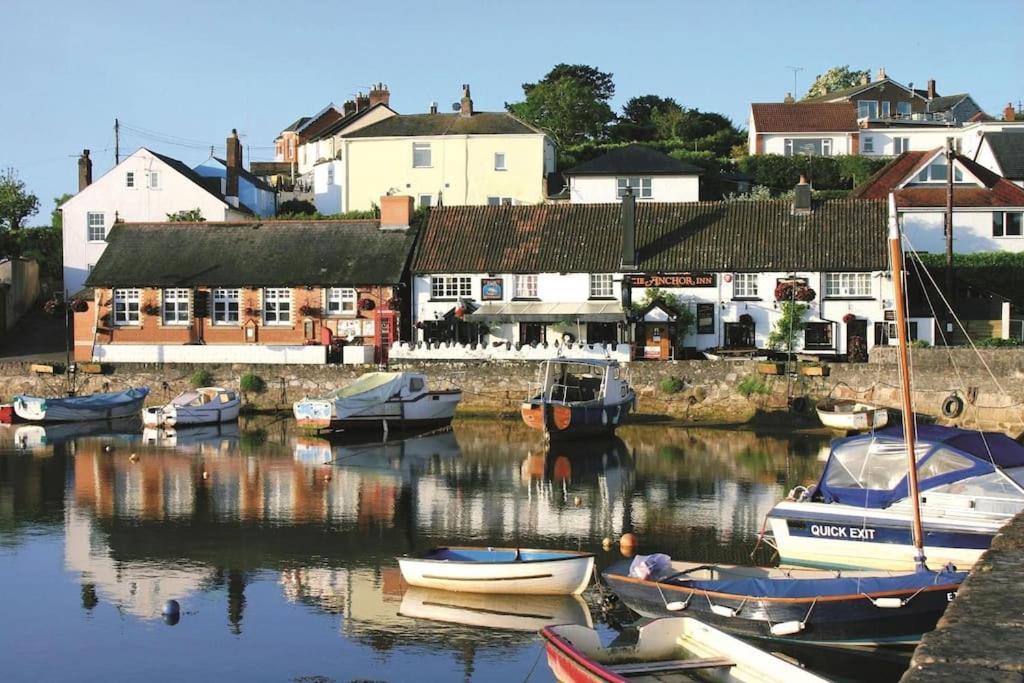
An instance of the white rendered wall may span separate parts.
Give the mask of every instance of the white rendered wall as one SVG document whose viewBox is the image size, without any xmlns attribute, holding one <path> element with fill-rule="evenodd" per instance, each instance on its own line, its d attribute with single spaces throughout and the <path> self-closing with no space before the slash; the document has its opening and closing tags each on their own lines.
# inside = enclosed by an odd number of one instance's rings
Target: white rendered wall
<svg viewBox="0 0 1024 683">
<path fill-rule="evenodd" d="M 650 199 L 638 197 L 638 201 L 667 202 L 695 202 L 699 200 L 699 175 L 678 175 L 674 176 L 656 175 L 651 177 L 652 195 Z M 575 176 L 570 178 L 570 199 L 572 203 L 611 203 L 618 202 L 616 176 Z"/>
<path fill-rule="evenodd" d="M 832 140 L 832 156 L 850 154 L 850 134 L 831 135 L 824 133 L 797 133 L 791 134 L 773 133 L 771 134 L 763 134 L 761 137 L 764 147 L 762 154 L 768 154 L 785 155 L 785 140 L 790 137 L 796 141 L 802 139 L 823 139 L 827 138 Z"/>
<path fill-rule="evenodd" d="M 340 161 L 328 161 L 316 165 L 313 169 L 313 180 L 314 204 L 319 213 L 327 215 L 344 212 L 342 187 L 344 182 L 344 164 Z M 333 183 L 328 184 L 329 169 L 333 169 Z"/>
<path fill-rule="evenodd" d="M 99 344 L 94 347 L 93 358 L 95 362 L 152 363 L 243 363 L 266 364 L 326 364 L 326 347 L 318 345 L 300 345 L 210 344 L 206 345 L 160 344 Z"/>
<path fill-rule="evenodd" d="M 953 249 L 955 253 L 969 253 L 993 251 L 1024 252 L 1024 237 L 992 237 L 992 212 L 988 210 L 977 211 L 954 211 L 953 234 Z M 944 231 L 945 217 L 942 209 L 926 211 L 900 211 L 904 233 L 915 250 L 936 253 L 945 253 L 945 238 Z M 1010 211 L 1023 212 L 1024 207 L 1010 209 Z"/>
</svg>

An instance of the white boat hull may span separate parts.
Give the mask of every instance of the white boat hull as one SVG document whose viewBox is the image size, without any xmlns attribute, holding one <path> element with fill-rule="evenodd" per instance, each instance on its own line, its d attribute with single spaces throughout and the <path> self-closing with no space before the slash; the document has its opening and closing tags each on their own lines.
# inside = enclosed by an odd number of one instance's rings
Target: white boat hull
<svg viewBox="0 0 1024 683">
<path fill-rule="evenodd" d="M 461 390 L 460 391 L 428 392 L 411 400 L 394 399 L 359 410 L 338 410 L 333 401 L 318 399 L 308 399 L 295 403 L 293 413 L 300 426 L 319 429 L 338 428 L 383 428 L 386 422 L 388 429 L 410 429 L 445 426 L 451 423 L 462 396 Z"/>
<path fill-rule="evenodd" d="M 406 582 L 414 586 L 458 592 L 512 594 L 557 595 L 581 594 L 589 584 L 594 565 L 594 558 L 591 554 L 556 560 L 508 562 L 460 562 L 403 558 L 398 559 L 402 575 Z M 524 549 L 523 554 L 531 552 Z"/>
<path fill-rule="evenodd" d="M 15 413 L 22 419 L 31 422 L 74 422 L 112 420 L 128 417 L 137 416 L 149 391 L 146 386 L 121 392 L 51 399 L 28 396 L 16 396 L 13 404 Z M 105 402 L 105 397 L 111 397 L 111 401 Z"/>
<path fill-rule="evenodd" d="M 417 587 L 411 587 L 404 593 L 399 611 L 402 616 L 476 627 L 535 632 L 546 626 L 562 624 L 575 624 L 592 627 L 593 623 L 587 604 L 577 595 L 558 596 L 486 595 L 470 593 L 457 593 Z"/>
<path fill-rule="evenodd" d="M 865 431 L 873 429 L 881 429 L 889 423 L 889 413 L 887 409 L 865 404 L 856 403 L 848 405 L 842 404 L 831 410 L 823 410 L 821 406 L 816 409 L 819 419 L 824 426 L 840 431 Z"/>
<path fill-rule="evenodd" d="M 218 424 L 237 420 L 240 411 L 241 399 L 237 393 L 214 387 L 198 389 L 199 392 L 210 391 L 213 399 L 200 405 L 185 405 L 177 404 L 173 401 L 163 406 L 150 407 L 143 410 L 143 422 L 146 427 L 168 427 L 192 425 Z M 185 392 L 183 396 L 195 392 Z"/>
</svg>

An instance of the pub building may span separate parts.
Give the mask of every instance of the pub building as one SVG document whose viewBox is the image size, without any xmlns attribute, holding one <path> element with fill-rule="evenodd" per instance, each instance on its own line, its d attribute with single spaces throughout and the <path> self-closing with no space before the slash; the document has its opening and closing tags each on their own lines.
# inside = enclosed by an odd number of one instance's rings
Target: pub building
<svg viewBox="0 0 1024 683">
<path fill-rule="evenodd" d="M 869 349 L 877 339 L 868 331 L 883 323 L 892 299 L 886 252 L 887 207 L 884 201 L 848 200 L 811 201 L 809 187 L 801 184 L 791 200 L 669 203 L 637 203 L 630 193 L 615 204 L 445 207 L 432 210 L 411 263 L 411 315 L 416 343 L 466 342 L 487 346 L 553 345 L 571 342 L 633 344 L 633 358 L 670 360 L 709 350 L 738 351 L 767 348 L 768 336 L 784 311 L 779 296 L 797 296 L 807 305 L 806 326 L 794 349 L 829 356 L 843 356 L 850 347 Z"/>
</svg>

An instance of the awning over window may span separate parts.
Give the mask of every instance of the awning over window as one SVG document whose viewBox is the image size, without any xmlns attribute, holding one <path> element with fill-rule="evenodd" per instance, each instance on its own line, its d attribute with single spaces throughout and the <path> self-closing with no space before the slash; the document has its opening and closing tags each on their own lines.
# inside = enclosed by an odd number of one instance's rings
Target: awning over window
<svg viewBox="0 0 1024 683">
<path fill-rule="evenodd" d="M 554 323 L 563 321 L 602 322 L 625 322 L 625 316 L 620 302 L 614 301 L 600 302 L 591 301 L 575 303 L 515 302 L 507 303 L 485 303 L 472 313 L 465 315 L 465 320 L 472 322 L 503 323 L 528 322 Z"/>
</svg>

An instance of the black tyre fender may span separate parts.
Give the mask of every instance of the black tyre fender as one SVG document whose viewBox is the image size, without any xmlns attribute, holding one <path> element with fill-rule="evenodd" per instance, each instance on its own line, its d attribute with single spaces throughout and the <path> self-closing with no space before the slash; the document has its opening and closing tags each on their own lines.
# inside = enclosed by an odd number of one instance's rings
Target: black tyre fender
<svg viewBox="0 0 1024 683">
<path fill-rule="evenodd" d="M 964 409 L 964 402 L 961 397 L 954 393 L 946 397 L 942 404 L 942 413 L 944 417 L 951 418 L 955 418 L 960 416 Z"/>
<path fill-rule="evenodd" d="M 797 397 L 792 399 L 791 406 L 795 412 L 802 413 L 806 411 L 809 405 L 807 399 L 803 397 Z"/>
</svg>

